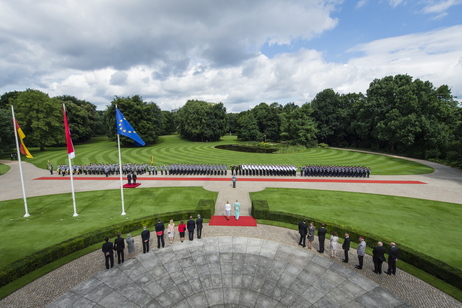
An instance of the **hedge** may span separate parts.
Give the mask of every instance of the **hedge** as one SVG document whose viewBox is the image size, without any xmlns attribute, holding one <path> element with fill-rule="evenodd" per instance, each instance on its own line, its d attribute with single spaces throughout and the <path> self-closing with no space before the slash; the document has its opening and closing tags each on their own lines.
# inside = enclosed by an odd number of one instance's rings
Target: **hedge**
<svg viewBox="0 0 462 308">
<path fill-rule="evenodd" d="M 304 219 L 314 222 L 318 230 L 323 223 L 332 231 L 336 231 L 338 234 L 349 233 L 351 239 L 356 239 L 360 236 L 365 237 L 367 241 L 372 242 L 382 241 L 388 251 L 391 240 L 377 235 L 326 221 L 317 220 L 313 218 L 290 213 L 274 211 L 270 211 L 267 200 L 254 200 L 252 203 L 252 216 L 256 219 L 260 219 L 276 221 L 292 224 L 297 224 Z M 460 289 L 462 289 L 462 271 L 441 261 L 417 251 L 404 245 L 397 243 L 400 251 L 400 259 Z"/>
<path fill-rule="evenodd" d="M 15 280 L 43 266 L 75 252 L 100 242 L 106 237 L 113 237 L 118 233 L 124 234 L 143 228 L 143 226 L 153 226 L 160 219 L 165 222 L 171 219 L 178 221 L 199 214 L 204 218 L 211 218 L 214 212 L 215 206 L 214 200 L 208 199 L 200 199 L 194 212 L 186 211 L 181 211 L 169 212 L 141 218 L 107 227 L 83 234 L 39 251 L 16 261 L 1 269 L 0 270 L 0 288 Z"/>
</svg>

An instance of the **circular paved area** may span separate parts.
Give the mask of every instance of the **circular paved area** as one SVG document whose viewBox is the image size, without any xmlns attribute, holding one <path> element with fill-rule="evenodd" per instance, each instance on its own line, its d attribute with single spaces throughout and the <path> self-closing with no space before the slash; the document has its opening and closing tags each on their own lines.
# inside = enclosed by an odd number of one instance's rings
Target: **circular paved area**
<svg viewBox="0 0 462 308">
<path fill-rule="evenodd" d="M 157 254 L 162 255 L 170 251 L 176 259 L 181 249 L 191 254 L 197 246 L 203 246 L 203 253 L 207 253 L 206 246 L 221 248 L 222 239 L 229 241 L 253 241 L 257 238 L 263 241 L 261 247 L 277 245 L 278 250 L 297 251 L 306 255 L 306 263 L 304 268 L 310 264 L 319 264 L 313 261 L 323 259 L 333 265 L 325 267 L 324 273 L 331 271 L 336 274 L 331 268 L 338 267 L 362 277 L 373 286 L 379 286 L 340 305 L 350 304 L 355 307 L 373 306 L 374 302 L 383 304 L 377 294 L 391 296 L 389 304 L 399 303 L 415 307 L 462 307 L 462 303 L 399 269 L 396 276 L 376 275 L 372 273 L 373 267 L 371 257 L 366 255 L 365 268 L 361 271 L 354 269 L 356 255 L 354 250 L 350 250 L 350 264 L 342 264 L 339 259 L 333 259 L 297 246 L 298 236 L 296 231 L 276 227 L 261 225 L 255 228 L 245 227 L 218 227 L 205 225 L 203 239 L 185 243 L 175 243 L 170 247 L 153 251 L 146 255 L 137 255 L 137 259 L 129 261 L 108 271 L 105 270 L 103 258 L 98 250 L 71 262 L 29 284 L 0 301 L 0 307 L 43 307 L 49 304 L 54 307 L 63 306 L 74 297 L 73 293 L 99 277 L 118 273 L 127 278 L 126 269 L 144 264 L 144 259 L 151 256 L 160 260 Z M 267 182 L 238 182 L 237 190 L 232 188 L 231 182 L 197 181 L 143 181 L 143 187 L 181 186 L 201 186 L 209 190 L 219 191 L 217 205 L 223 204 L 228 199 L 238 198 L 241 203 L 241 215 L 248 215 L 250 208 L 249 192 L 261 190 L 267 187 L 286 187 L 337 190 L 384 194 L 422 198 L 447 202 L 462 203 L 462 172 L 442 165 L 421 161 L 436 168 L 433 174 L 405 176 L 372 176 L 373 179 L 400 180 L 413 180 L 428 183 L 423 185 L 332 184 L 324 183 L 301 183 Z M 233 294 L 240 297 L 247 293 L 249 288 L 230 286 L 222 270 L 221 293 L 210 293 L 211 288 L 207 282 L 202 283 L 201 276 L 196 276 L 201 282 L 204 304 L 200 305 L 193 304 L 193 297 L 187 299 L 187 291 L 169 294 L 169 288 L 163 291 L 172 299 L 176 294 L 184 297 L 181 303 L 188 307 L 202 307 L 216 303 L 221 299 L 226 303 L 230 300 L 228 294 Z M 33 196 L 54 193 L 70 193 L 70 181 L 53 181 L 53 191 L 50 191 L 49 181 L 38 181 L 33 179 L 49 175 L 46 170 L 35 168 L 32 164 L 23 163 L 27 196 Z M 12 167 L 7 176 L 0 176 L 0 200 L 22 198 L 22 191 L 18 188 L 19 174 L 17 162 L 0 161 Z M 119 181 L 76 181 L 75 186 L 76 191 L 82 191 L 119 188 Z M 319 290 L 322 295 L 312 306 L 330 302 L 335 306 L 340 306 L 333 295 Z M 122 301 L 130 297 L 130 287 L 138 287 L 140 283 L 130 283 L 127 287 L 120 286 L 112 291 L 123 296 Z M 277 304 L 284 306 L 295 287 L 290 285 Z M 267 297 L 261 288 L 255 303 L 262 303 Z M 318 290 L 320 286 L 314 282 L 309 285 L 314 290 Z M 231 255 L 245 255 L 237 248 Z M 308 294 L 299 294 L 298 300 L 307 299 Z M 227 263 L 235 262 L 220 262 L 220 269 L 225 269 Z M 271 272 L 273 263 L 263 264 Z M 141 250 L 139 236 L 137 240 L 137 252 Z M 333 291 L 341 292 L 340 282 Z M 154 304 L 158 296 L 149 295 Z M 158 284 L 161 277 L 152 276 Z M 281 279 L 282 275 L 273 287 L 273 292 Z M 195 277 L 186 277 L 191 288 L 190 282 Z M 82 300 L 87 299 L 84 294 L 79 294 Z M 316 279 L 322 284 L 322 275 Z M 209 241 L 217 244 L 203 245 Z M 95 308 L 105 303 L 95 303 Z M 300 274 L 294 279 L 303 279 Z M 307 302 L 312 303 L 315 295 Z M 296 260 L 295 253 L 290 260 Z M 289 261 L 284 269 L 289 269 Z M 253 276 L 252 282 L 259 276 Z M 225 306 L 221 302 L 216 306 Z M 193 263 L 198 275 L 197 266 Z M 279 260 L 276 256 L 271 260 Z M 218 249 L 218 255 L 223 253 Z M 227 253 L 224 249 L 223 256 Z"/>
<path fill-rule="evenodd" d="M 237 237 L 210 237 L 176 244 L 141 255 L 109 270 L 105 270 L 80 284 L 52 303 L 49 307 L 235 307 L 406 307 L 403 301 L 393 295 L 378 284 L 366 278 L 358 272 L 312 252 L 276 242 L 253 238 Z"/>
</svg>

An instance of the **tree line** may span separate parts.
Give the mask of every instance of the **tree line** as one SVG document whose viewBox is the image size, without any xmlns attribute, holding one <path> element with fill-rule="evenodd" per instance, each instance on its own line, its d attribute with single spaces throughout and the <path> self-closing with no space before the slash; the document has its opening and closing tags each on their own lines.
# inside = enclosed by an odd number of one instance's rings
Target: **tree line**
<svg viewBox="0 0 462 308">
<path fill-rule="evenodd" d="M 12 121 L 8 105 L 14 104 L 16 117 L 27 137 L 27 145 L 41 148 L 65 144 L 62 126 L 61 104 L 65 102 L 74 143 L 84 143 L 94 136 L 105 135 L 115 140 L 115 106 L 117 106 L 147 144 L 155 144 L 159 136 L 176 132 L 186 140 L 205 142 L 218 140 L 227 133 L 237 134 L 239 140 L 282 143 L 312 147 L 322 143 L 330 146 L 359 148 L 392 153 L 419 158 L 440 160 L 462 167 L 462 110 L 446 84 L 435 88 L 431 82 L 413 78 L 408 75 L 396 75 L 373 80 L 365 93 L 338 94 L 330 88 L 319 92 L 312 101 L 299 106 L 293 103 L 282 105 L 278 103 L 261 103 L 251 109 L 237 113 L 228 113 L 222 103 L 213 103 L 197 100 L 189 100 L 180 109 L 162 112 L 155 102 L 146 102 L 139 96 L 115 97 L 105 111 L 97 111 L 94 104 L 69 96 L 50 97 L 45 93 L 31 89 L 21 92 L 8 92 L 0 97 L 0 117 L 2 125 L 0 132 L 0 151 L 9 151 L 14 148 L 14 142 L 12 125 L 3 125 Z M 133 145 L 130 139 L 121 137 L 123 146 Z"/>
</svg>

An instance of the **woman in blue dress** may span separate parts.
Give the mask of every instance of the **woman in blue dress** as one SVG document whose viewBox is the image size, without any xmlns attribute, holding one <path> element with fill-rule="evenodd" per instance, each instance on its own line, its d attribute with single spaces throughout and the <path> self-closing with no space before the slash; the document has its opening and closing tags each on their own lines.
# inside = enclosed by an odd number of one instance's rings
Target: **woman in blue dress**
<svg viewBox="0 0 462 308">
<path fill-rule="evenodd" d="M 237 199 L 235 203 L 234 202 L 235 210 L 235 219 L 238 220 L 240 215 L 240 204 Z"/>
</svg>

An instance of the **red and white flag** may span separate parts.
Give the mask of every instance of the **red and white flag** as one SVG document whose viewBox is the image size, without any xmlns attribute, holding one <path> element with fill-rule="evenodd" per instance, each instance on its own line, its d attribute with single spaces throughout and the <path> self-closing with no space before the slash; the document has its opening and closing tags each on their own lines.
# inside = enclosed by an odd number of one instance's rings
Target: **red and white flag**
<svg viewBox="0 0 462 308">
<path fill-rule="evenodd" d="M 63 107 L 64 125 L 65 133 L 66 137 L 67 151 L 70 158 L 75 158 L 75 153 L 73 144 L 69 127 L 67 117 L 65 107 L 63 103 Z"/>
</svg>

